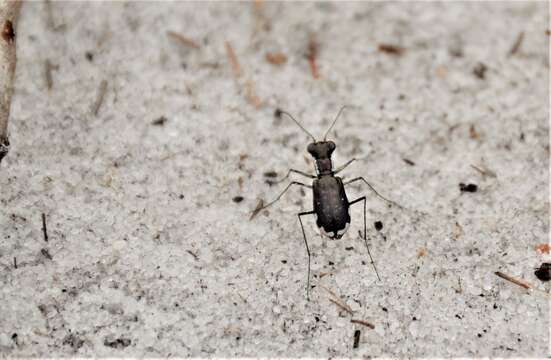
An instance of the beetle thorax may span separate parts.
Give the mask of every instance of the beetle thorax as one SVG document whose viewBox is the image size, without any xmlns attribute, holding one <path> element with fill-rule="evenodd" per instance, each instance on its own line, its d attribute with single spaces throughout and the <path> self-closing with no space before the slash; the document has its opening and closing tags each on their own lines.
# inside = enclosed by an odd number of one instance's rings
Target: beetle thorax
<svg viewBox="0 0 551 360">
<path fill-rule="evenodd" d="M 318 175 L 327 175 L 332 174 L 332 162 L 330 158 L 324 158 L 320 159 L 316 159 L 316 171 Z"/>
</svg>

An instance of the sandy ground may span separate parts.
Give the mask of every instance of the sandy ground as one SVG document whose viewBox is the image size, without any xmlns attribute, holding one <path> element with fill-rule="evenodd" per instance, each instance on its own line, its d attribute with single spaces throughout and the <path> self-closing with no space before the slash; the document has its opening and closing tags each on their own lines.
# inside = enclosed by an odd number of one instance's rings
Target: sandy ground
<svg viewBox="0 0 551 360">
<path fill-rule="evenodd" d="M 24 4 L 18 34 L 18 63 L 10 132 L 13 146 L 0 168 L 0 356 L 22 356 L 549 356 L 549 302 L 543 293 L 523 289 L 494 275 L 496 270 L 524 280 L 545 291 L 551 288 L 534 277 L 534 268 L 550 256 L 535 249 L 549 240 L 548 3 L 263 3 L 53 3 L 51 7 L 39 2 Z M 360 183 L 347 189 L 350 200 L 368 194 L 368 239 L 382 281 L 378 281 L 357 231 L 363 227 L 361 206 L 351 208 L 352 225 L 341 241 L 322 239 L 313 218 L 303 218 L 312 253 L 312 294 L 309 303 L 305 295 L 307 259 L 296 213 L 312 209 L 311 193 L 292 188 L 278 204 L 248 221 L 259 200 L 272 200 L 286 184 L 269 185 L 265 173 L 275 171 L 281 178 L 290 167 L 313 172 L 306 150 L 309 138 L 288 119 L 273 117 L 276 107 L 290 111 L 318 138 L 343 104 L 358 106 L 345 112 L 330 137 L 338 144 L 333 160 L 339 165 L 354 157 L 359 159 L 342 173 L 345 178 L 365 176 L 378 191 L 407 208 L 388 207 Z M 353 310 L 353 316 L 329 300 L 333 296 L 319 285 L 331 291 Z M 267 52 L 285 54 L 279 65 L 266 61 Z M 460 192 L 459 183 L 478 185 L 475 193 Z M 186 44 L 166 34 L 171 30 L 193 41 Z M 232 47 L 240 68 L 230 62 L 226 42 Z M 41 214 L 46 214 L 48 241 L 43 238 Z M 315 79 L 309 61 L 314 56 L 319 78 Z M 367 321 L 376 328 L 351 323 L 351 319 Z M 104 98 L 97 101 L 102 81 L 106 81 Z M 353 347 L 355 330 L 360 330 L 357 347 Z M 384 223 L 380 233 L 374 227 L 375 220 Z M 510 51 L 521 33 L 518 49 Z M 308 50 L 311 39 L 318 47 Z"/>
</svg>

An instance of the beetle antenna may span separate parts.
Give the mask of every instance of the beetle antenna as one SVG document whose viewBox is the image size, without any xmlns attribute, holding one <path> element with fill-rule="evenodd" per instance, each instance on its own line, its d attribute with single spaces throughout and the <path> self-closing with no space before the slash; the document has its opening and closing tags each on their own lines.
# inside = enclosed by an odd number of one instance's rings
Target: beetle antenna
<svg viewBox="0 0 551 360">
<path fill-rule="evenodd" d="M 343 106 L 342 106 L 338 113 L 333 122 L 329 128 L 326 132 L 324 136 L 324 141 L 326 141 L 327 136 L 335 124 L 338 119 L 345 108 L 350 107 L 346 105 L 345 105 Z"/>
<path fill-rule="evenodd" d="M 286 112 L 281 110 L 278 110 L 279 115 L 280 114 L 284 114 L 286 115 L 294 121 L 302 130 L 312 138 L 315 143 L 316 141 L 315 137 L 302 126 L 293 116 Z"/>
</svg>

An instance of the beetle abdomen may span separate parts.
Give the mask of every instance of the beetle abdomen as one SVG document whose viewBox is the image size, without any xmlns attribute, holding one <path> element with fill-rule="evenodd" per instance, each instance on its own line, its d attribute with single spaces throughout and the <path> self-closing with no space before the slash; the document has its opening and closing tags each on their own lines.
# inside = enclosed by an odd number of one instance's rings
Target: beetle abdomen
<svg viewBox="0 0 551 360">
<path fill-rule="evenodd" d="M 350 222 L 349 205 L 342 181 L 339 177 L 323 176 L 313 182 L 313 188 L 314 211 L 317 218 L 317 225 L 325 234 L 331 238 L 339 239 L 346 231 Z"/>
</svg>

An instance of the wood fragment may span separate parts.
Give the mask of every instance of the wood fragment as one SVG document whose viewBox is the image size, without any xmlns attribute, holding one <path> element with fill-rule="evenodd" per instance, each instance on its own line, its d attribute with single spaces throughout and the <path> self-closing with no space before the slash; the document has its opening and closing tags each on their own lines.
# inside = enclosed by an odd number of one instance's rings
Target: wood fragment
<svg viewBox="0 0 551 360">
<path fill-rule="evenodd" d="M 179 33 L 172 31 L 167 31 L 167 35 L 182 45 L 195 49 L 200 49 L 200 45 L 198 43 L 191 39 Z"/>
<path fill-rule="evenodd" d="M 18 267 L 17 262 L 17 258 L 15 257 L 13 258 L 14 268 L 17 269 Z"/>
<path fill-rule="evenodd" d="M 286 63 L 287 61 L 287 57 L 284 53 L 278 52 L 279 53 L 268 52 L 265 57 L 268 62 L 274 65 L 281 65 Z"/>
<path fill-rule="evenodd" d="M 524 37 L 524 32 L 520 32 L 517 36 L 517 37 L 514 43 L 509 52 L 509 56 L 511 56 L 517 53 L 519 50 L 522 44 Z"/>
<path fill-rule="evenodd" d="M 405 48 L 390 44 L 382 43 L 378 45 L 378 51 L 386 53 L 392 55 L 400 56 L 404 54 L 405 50 Z"/>
<path fill-rule="evenodd" d="M 423 257 L 427 255 L 427 249 L 423 247 L 419 249 L 417 253 L 417 257 L 419 258 Z"/>
<path fill-rule="evenodd" d="M 227 56 L 232 67 L 233 72 L 235 77 L 237 78 L 241 76 L 242 75 L 242 71 L 241 66 L 235 53 L 233 48 L 230 43 L 226 41 L 225 44 Z"/>
<path fill-rule="evenodd" d="M 99 87 L 96 98 L 96 100 L 93 105 L 91 109 L 92 113 L 96 116 L 97 116 L 103 102 L 107 89 L 108 82 L 106 80 L 102 80 Z"/>
<path fill-rule="evenodd" d="M 307 58 L 309 63 L 312 75 L 314 79 L 318 79 L 319 77 L 319 73 L 317 64 L 316 60 L 318 55 L 319 47 L 314 34 L 312 34 L 309 39 L 308 46 Z"/>
<path fill-rule="evenodd" d="M 249 220 L 250 221 L 261 211 L 264 205 L 264 201 L 262 199 L 258 202 L 257 206 L 253 212 L 252 212 L 250 217 Z"/>
<path fill-rule="evenodd" d="M 44 213 L 41 214 L 42 221 L 42 225 L 43 237 L 45 242 L 48 242 L 48 237 L 46 221 L 46 214 Z"/>
<path fill-rule="evenodd" d="M 494 274 L 501 278 L 506 280 L 517 285 L 526 289 L 531 289 L 532 287 L 531 285 L 513 277 L 503 273 L 499 271 L 498 271 Z"/>
<path fill-rule="evenodd" d="M 364 320 L 355 319 L 351 319 L 351 323 L 353 323 L 363 325 L 371 329 L 375 329 L 375 325 L 372 324 Z"/>
</svg>

